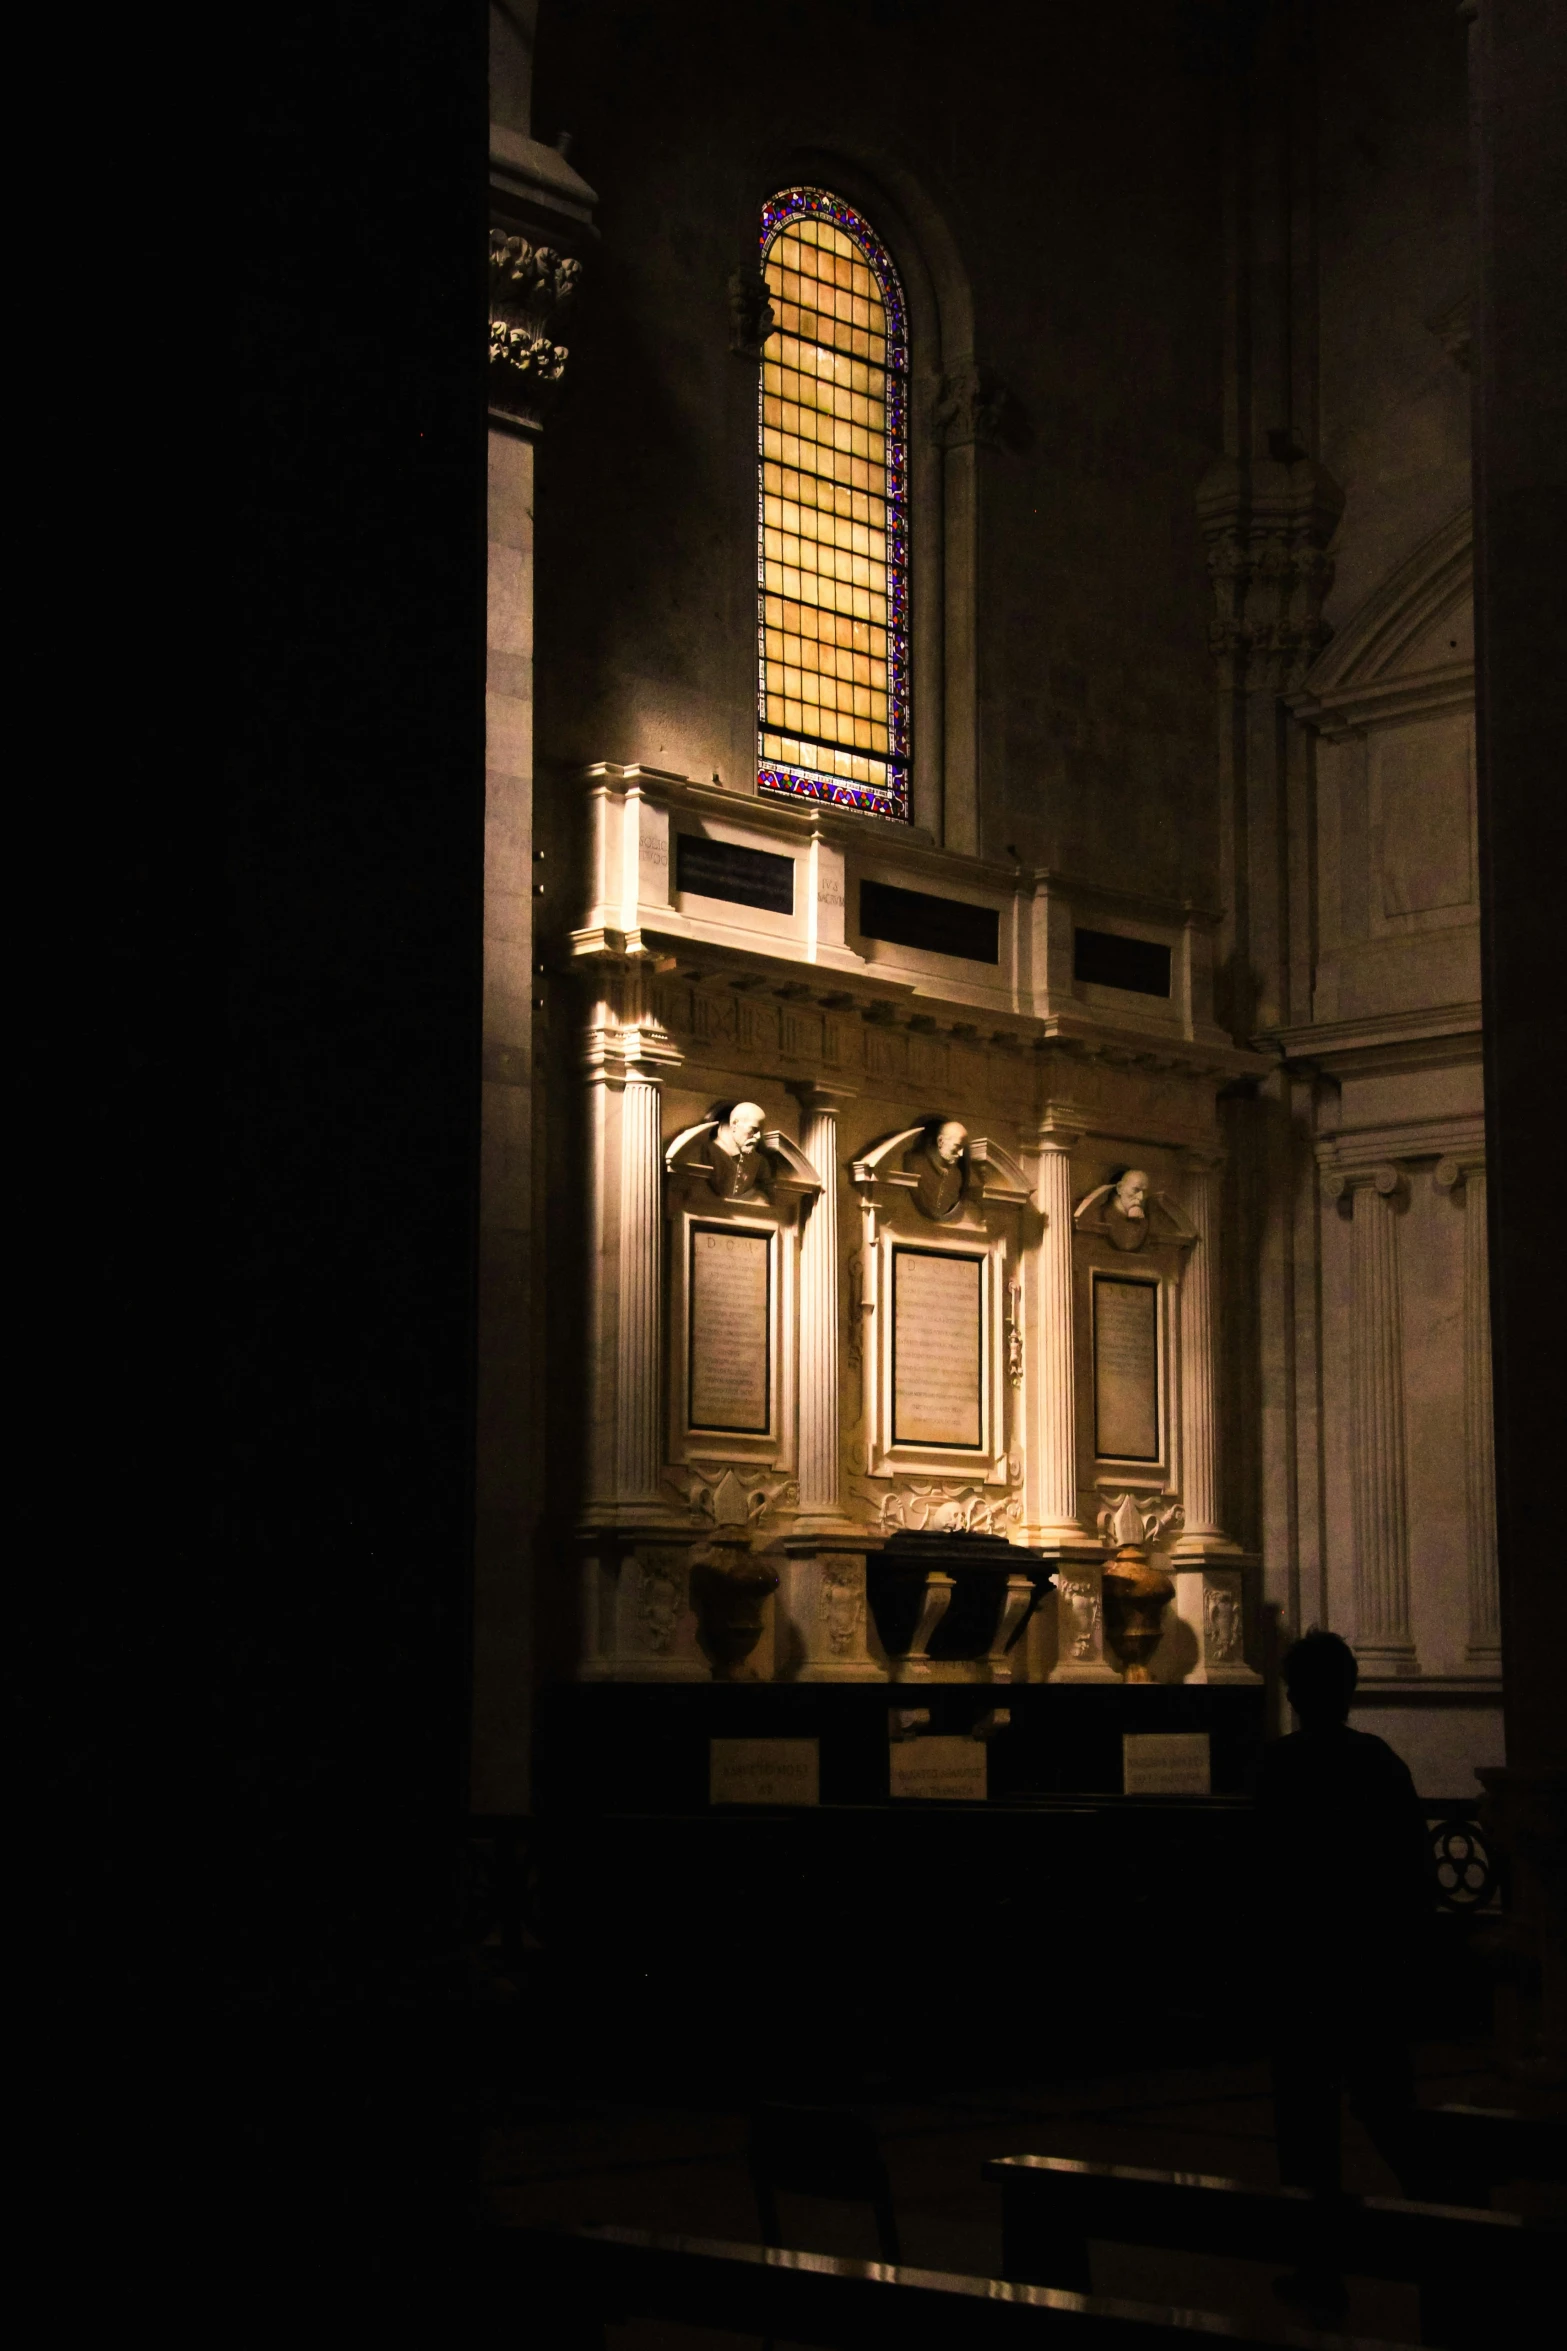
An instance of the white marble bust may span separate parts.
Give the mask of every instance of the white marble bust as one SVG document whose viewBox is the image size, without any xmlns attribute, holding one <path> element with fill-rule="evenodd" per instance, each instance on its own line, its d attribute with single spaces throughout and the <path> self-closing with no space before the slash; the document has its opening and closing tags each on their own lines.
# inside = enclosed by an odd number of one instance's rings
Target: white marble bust
<svg viewBox="0 0 1567 2351">
<path fill-rule="evenodd" d="M 766 1113 L 754 1102 L 742 1101 L 733 1105 L 726 1119 L 717 1126 L 712 1138 L 712 1189 L 725 1199 L 745 1197 L 765 1188 L 769 1169 L 762 1141 Z"/>
<path fill-rule="evenodd" d="M 1149 1227 L 1146 1203 L 1150 1188 L 1150 1178 L 1144 1170 L 1133 1168 L 1124 1172 L 1117 1182 L 1104 1211 L 1105 1228 L 1114 1246 L 1124 1251 L 1134 1251 L 1141 1248 L 1148 1238 Z"/>
<path fill-rule="evenodd" d="M 950 1119 L 941 1123 L 923 1153 L 916 1191 L 917 1204 L 923 1213 L 934 1220 L 942 1220 L 952 1215 L 961 1201 L 965 1182 L 963 1156 L 968 1140 L 967 1131 L 959 1121 Z"/>
</svg>

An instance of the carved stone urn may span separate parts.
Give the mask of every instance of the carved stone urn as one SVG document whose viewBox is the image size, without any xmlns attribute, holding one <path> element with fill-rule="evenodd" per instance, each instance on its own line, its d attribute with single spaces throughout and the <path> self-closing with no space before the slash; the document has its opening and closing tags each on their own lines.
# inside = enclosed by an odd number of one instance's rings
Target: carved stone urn
<svg viewBox="0 0 1567 2351">
<path fill-rule="evenodd" d="M 779 1587 L 779 1572 L 752 1556 L 749 1534 L 739 1528 L 720 1528 L 691 1555 L 690 1590 L 698 1621 L 698 1641 L 710 1661 L 713 1679 L 732 1681 L 756 1680 L 756 1672 L 746 1663 L 763 1632 L 763 1608 L 768 1597 Z"/>
<path fill-rule="evenodd" d="M 1164 1610 L 1174 1596 L 1174 1581 L 1147 1558 L 1145 1527 L 1129 1497 L 1116 1513 L 1109 1530 L 1118 1547 L 1102 1574 L 1104 1638 L 1123 1663 L 1125 1682 L 1145 1684 L 1151 1682 L 1150 1662 L 1162 1638 Z"/>
</svg>

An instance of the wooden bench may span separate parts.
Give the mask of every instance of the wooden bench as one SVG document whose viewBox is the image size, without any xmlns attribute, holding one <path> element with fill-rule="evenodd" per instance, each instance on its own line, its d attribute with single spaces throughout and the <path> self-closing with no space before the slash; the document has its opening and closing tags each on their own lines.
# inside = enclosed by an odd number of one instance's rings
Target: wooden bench
<svg viewBox="0 0 1567 2351">
<path fill-rule="evenodd" d="M 1003 2191 L 1003 2274 L 1019 2280 L 1089 2292 L 1091 2239 L 1213 2254 L 1414 2283 L 1420 2288 L 1422 2340 L 1452 2346 L 1496 2343 L 1502 2312 L 1538 2300 L 1549 2288 L 1548 2265 L 1559 2268 L 1567 2243 L 1563 2228 L 1511 2214 L 1374 2197 L 1318 2198 L 1305 2189 L 1260 2187 L 1219 2176 L 1168 2172 L 1042 2156 L 993 2159 L 983 2173 Z"/>
<path fill-rule="evenodd" d="M 1261 2351 L 1288 2343 L 1357 2351 L 1350 2338 L 1308 2335 L 1284 2323 L 1266 2333 L 1210 2313 L 1089 2297 L 1041 2286 L 620 2228 L 600 2227 L 571 2231 L 511 2227 L 491 2232 L 482 2252 L 509 2326 L 554 2351 L 601 2351 L 606 2323 L 652 2318 L 843 2351 L 1136 2351 L 1196 2351 Z M 1410 2351 L 1385 2342 L 1358 2351 Z"/>
</svg>

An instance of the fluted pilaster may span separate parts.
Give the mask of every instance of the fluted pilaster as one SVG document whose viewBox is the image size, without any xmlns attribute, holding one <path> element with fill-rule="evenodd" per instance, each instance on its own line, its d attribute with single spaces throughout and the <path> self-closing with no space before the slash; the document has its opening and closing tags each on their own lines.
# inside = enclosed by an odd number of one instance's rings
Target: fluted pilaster
<svg viewBox="0 0 1567 2351">
<path fill-rule="evenodd" d="M 1182 1204 L 1196 1237 L 1185 1254 L 1179 1296 L 1181 1477 L 1184 1528 L 1175 1556 L 1185 1558 L 1235 1552 L 1220 1519 L 1217 1372 L 1215 1344 L 1217 1289 L 1216 1257 L 1217 1227 L 1215 1192 L 1221 1163 L 1216 1154 L 1192 1152 L 1185 1159 Z"/>
<path fill-rule="evenodd" d="M 617 1480 L 620 1501 L 658 1500 L 660 1460 L 660 1272 L 661 1242 L 660 1187 L 660 1086 L 639 1074 L 627 1079 L 622 1101 L 617 1373 Z"/>
<path fill-rule="evenodd" d="M 1436 1185 L 1459 1199 L 1463 1215 L 1463 1303 L 1464 1411 L 1469 1623 L 1467 1656 L 1476 1666 L 1500 1666 L 1501 1648 L 1497 1554 L 1487 1216 L 1487 1177 L 1483 1162 L 1466 1164 L 1447 1157 L 1435 1169 Z"/>
<path fill-rule="evenodd" d="M 1034 1317 L 1032 1373 L 1032 1487 L 1030 1541 L 1083 1544 L 1086 1536 L 1078 1518 L 1071 1153 L 1079 1138 L 1080 1128 L 1053 1118 L 1036 1137 L 1038 1160 L 1036 1199 L 1042 1222 L 1037 1251 L 1037 1311 Z"/>
<path fill-rule="evenodd" d="M 640 1521 L 650 1508 L 661 1512 L 660 1474 L 663 1460 L 661 1091 L 663 1073 L 682 1058 L 657 1019 L 652 1000 L 652 975 L 640 959 L 603 970 L 600 999 L 586 1035 L 591 1147 L 590 1360 L 593 1479 L 590 1515 L 597 1523 Z"/>
<path fill-rule="evenodd" d="M 817 1083 L 796 1088 L 802 1107 L 801 1149 L 822 1181 L 822 1190 L 807 1208 L 801 1245 L 799 1297 L 798 1476 L 801 1521 L 838 1518 L 840 1456 L 839 1361 L 841 1308 L 838 1212 L 838 1113 L 851 1092 Z"/>
<path fill-rule="evenodd" d="M 1398 1168 L 1385 1164 L 1353 1173 L 1337 1172 L 1328 1178 L 1329 1197 L 1350 1200 L 1354 1514 L 1357 1653 L 1363 1664 L 1385 1673 L 1412 1673 L 1418 1670 L 1410 1625 L 1406 1459 L 1397 1220 L 1405 1182 Z"/>
</svg>

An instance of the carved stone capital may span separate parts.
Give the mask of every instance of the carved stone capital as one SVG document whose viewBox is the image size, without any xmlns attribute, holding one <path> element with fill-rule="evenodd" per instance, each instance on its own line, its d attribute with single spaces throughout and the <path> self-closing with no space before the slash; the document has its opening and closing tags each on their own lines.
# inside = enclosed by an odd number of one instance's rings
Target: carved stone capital
<svg viewBox="0 0 1567 2351">
<path fill-rule="evenodd" d="M 1486 1166 L 1485 1156 L 1482 1149 L 1470 1153 L 1445 1155 L 1436 1162 L 1433 1171 L 1433 1181 L 1437 1189 L 1449 1194 L 1466 1187 L 1471 1177 L 1484 1174 Z"/>
<path fill-rule="evenodd" d="M 1321 616 L 1322 603 L 1332 583 L 1334 566 L 1326 551 L 1344 505 L 1344 493 L 1326 470 L 1303 455 L 1242 461 L 1227 458 L 1212 470 L 1197 493 L 1199 519 L 1216 606 L 1208 637 L 1225 683 L 1237 690 L 1285 692 L 1298 687 L 1332 632 Z"/>
<path fill-rule="evenodd" d="M 1355 1192 L 1372 1191 L 1390 1202 L 1404 1195 L 1408 1188 L 1407 1178 L 1402 1168 L 1390 1161 L 1351 1167 L 1331 1167 L 1323 1175 L 1324 1195 L 1335 1204 L 1352 1203 Z"/>
<path fill-rule="evenodd" d="M 581 273 L 581 263 L 551 246 L 535 243 L 523 234 L 490 228 L 490 405 L 493 414 L 525 429 L 537 429 L 557 391 L 568 357 L 568 346 L 558 338 L 561 323 L 574 298 Z"/>
</svg>

